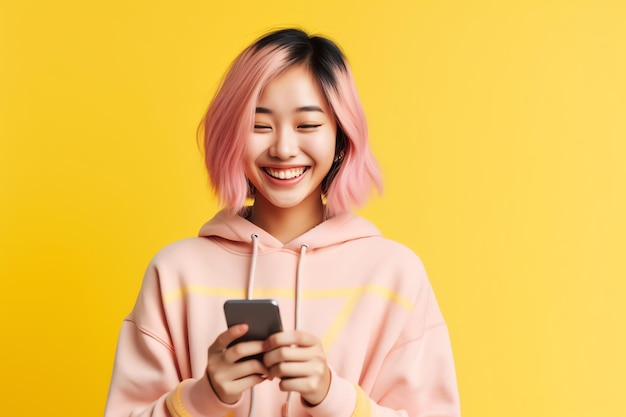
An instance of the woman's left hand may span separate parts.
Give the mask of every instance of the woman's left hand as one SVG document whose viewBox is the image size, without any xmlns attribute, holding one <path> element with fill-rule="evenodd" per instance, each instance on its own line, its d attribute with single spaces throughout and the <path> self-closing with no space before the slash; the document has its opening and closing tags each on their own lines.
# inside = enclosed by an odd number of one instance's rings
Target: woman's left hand
<svg viewBox="0 0 626 417">
<path fill-rule="evenodd" d="M 314 406 L 322 402 L 328 393 L 331 381 L 331 374 L 321 342 L 317 337 L 311 334 L 299 331 L 289 331 L 273 334 L 264 343 L 263 349 L 267 352 L 264 356 L 264 364 L 269 370 L 269 378 L 281 378 L 280 387 L 282 391 L 294 391 L 300 393 L 302 399 L 310 406 Z"/>
</svg>

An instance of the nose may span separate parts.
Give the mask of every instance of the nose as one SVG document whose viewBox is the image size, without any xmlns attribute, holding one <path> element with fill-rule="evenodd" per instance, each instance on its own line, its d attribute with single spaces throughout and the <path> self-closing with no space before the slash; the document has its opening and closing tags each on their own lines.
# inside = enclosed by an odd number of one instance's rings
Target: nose
<svg viewBox="0 0 626 417">
<path fill-rule="evenodd" d="M 270 156 L 283 160 L 287 160 L 296 156 L 299 152 L 297 133 L 288 128 L 279 128 L 276 132 L 269 150 Z"/>
</svg>

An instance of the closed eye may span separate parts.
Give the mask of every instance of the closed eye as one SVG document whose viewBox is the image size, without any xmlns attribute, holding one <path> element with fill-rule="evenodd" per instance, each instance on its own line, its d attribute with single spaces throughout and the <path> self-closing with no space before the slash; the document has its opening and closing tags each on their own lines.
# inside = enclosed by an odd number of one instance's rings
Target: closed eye
<svg viewBox="0 0 626 417">
<path fill-rule="evenodd" d="M 271 126 L 267 125 L 258 124 L 254 124 L 254 130 L 257 131 L 265 131 L 263 132 L 271 131 Z"/>
<path fill-rule="evenodd" d="M 321 126 L 321 124 L 303 124 L 298 126 L 299 129 L 313 129 L 317 128 Z"/>
</svg>

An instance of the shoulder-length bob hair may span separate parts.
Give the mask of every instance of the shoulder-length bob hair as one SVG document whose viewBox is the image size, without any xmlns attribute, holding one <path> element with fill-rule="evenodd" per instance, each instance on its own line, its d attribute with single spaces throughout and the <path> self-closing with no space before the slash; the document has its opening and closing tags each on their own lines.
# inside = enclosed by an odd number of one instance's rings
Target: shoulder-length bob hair
<svg viewBox="0 0 626 417">
<path fill-rule="evenodd" d="M 256 103 L 263 87 L 293 65 L 304 65 L 318 81 L 337 121 L 336 160 L 322 184 L 322 191 L 326 200 L 326 215 L 330 217 L 364 204 L 373 186 L 382 192 L 382 183 L 379 168 L 369 148 L 367 124 L 350 68 L 344 55 L 335 43 L 323 37 L 311 36 L 299 29 L 283 29 L 265 35 L 244 50 L 234 61 L 225 76 L 200 125 L 199 132 L 203 137 L 206 165 L 211 183 L 221 204 L 234 212 L 240 211 L 251 196 L 250 186 L 245 174 L 243 159 L 246 145 L 253 128 Z"/>
</svg>

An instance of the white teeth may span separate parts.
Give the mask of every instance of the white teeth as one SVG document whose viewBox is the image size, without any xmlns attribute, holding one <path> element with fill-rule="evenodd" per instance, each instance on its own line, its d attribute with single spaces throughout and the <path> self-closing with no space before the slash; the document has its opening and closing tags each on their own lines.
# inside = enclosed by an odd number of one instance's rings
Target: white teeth
<svg viewBox="0 0 626 417">
<path fill-rule="evenodd" d="M 305 169 L 304 167 L 300 167 L 302 168 L 297 168 L 282 170 L 271 168 L 265 168 L 265 171 L 271 176 L 282 180 L 295 178 L 298 177 L 304 173 Z"/>
</svg>

